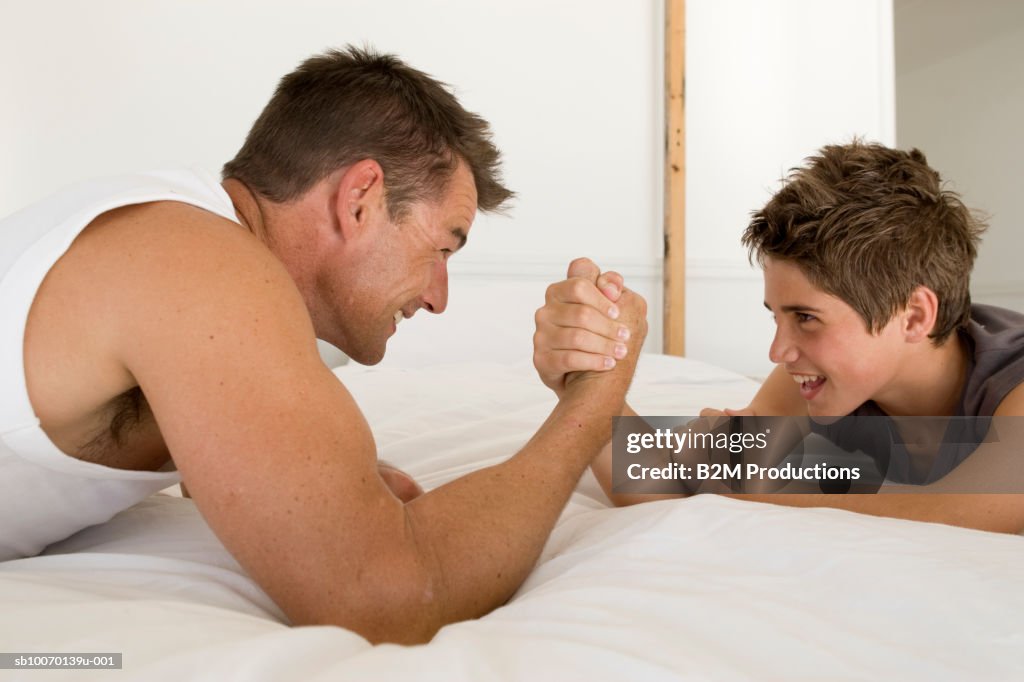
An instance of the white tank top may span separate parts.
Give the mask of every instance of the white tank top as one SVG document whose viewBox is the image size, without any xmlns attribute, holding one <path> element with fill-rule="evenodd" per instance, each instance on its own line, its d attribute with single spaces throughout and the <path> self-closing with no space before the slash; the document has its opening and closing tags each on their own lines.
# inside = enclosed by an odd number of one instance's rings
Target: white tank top
<svg viewBox="0 0 1024 682">
<path fill-rule="evenodd" d="M 237 222 L 232 201 L 214 177 L 197 170 L 173 170 L 104 179 L 76 185 L 0 221 L 0 561 L 36 555 L 48 545 L 89 526 L 101 523 L 155 492 L 180 481 L 177 471 L 146 472 L 117 469 L 79 460 L 60 451 L 41 429 L 28 397 L 23 356 L 26 322 L 33 299 L 46 274 L 82 230 L 99 215 L 118 207 L 162 200 L 178 201 L 195 206 Z"/>
</svg>

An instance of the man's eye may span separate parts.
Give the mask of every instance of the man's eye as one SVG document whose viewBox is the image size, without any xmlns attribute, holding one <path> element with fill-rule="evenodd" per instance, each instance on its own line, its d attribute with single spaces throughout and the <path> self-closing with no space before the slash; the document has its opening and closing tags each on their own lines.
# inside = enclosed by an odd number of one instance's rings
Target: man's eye
<svg viewBox="0 0 1024 682">
<path fill-rule="evenodd" d="M 816 318 L 812 315 L 805 313 L 801 313 L 799 312 L 795 314 L 798 322 L 803 323 L 815 320 Z"/>
</svg>

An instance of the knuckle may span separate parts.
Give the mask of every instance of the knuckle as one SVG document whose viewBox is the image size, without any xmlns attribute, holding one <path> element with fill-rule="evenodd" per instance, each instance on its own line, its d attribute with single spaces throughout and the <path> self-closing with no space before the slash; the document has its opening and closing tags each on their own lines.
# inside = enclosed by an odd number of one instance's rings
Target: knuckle
<svg viewBox="0 0 1024 682">
<path fill-rule="evenodd" d="M 583 277 L 588 279 L 593 282 L 601 272 L 596 264 L 588 258 L 577 258 L 572 261 L 566 273 L 570 278 L 575 277 Z"/>
<path fill-rule="evenodd" d="M 572 372 L 579 369 L 575 359 L 575 351 L 565 351 L 559 354 L 559 368 L 561 372 L 566 373 Z"/>
<path fill-rule="evenodd" d="M 582 278 L 573 278 L 571 281 L 571 292 L 577 300 L 582 300 L 585 295 L 587 294 L 588 290 L 592 285 Z"/>
<path fill-rule="evenodd" d="M 594 320 L 594 311 L 587 306 L 577 306 L 577 309 L 573 311 L 572 318 L 573 325 L 583 328 L 590 328 Z"/>
</svg>

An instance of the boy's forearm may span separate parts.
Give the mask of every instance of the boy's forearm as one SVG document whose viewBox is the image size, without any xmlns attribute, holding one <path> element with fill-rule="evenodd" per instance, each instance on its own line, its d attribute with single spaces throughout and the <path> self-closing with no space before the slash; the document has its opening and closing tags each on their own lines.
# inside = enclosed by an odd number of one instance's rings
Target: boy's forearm
<svg viewBox="0 0 1024 682">
<path fill-rule="evenodd" d="M 606 495 L 615 506 L 624 506 L 665 499 L 677 499 L 684 496 L 680 494 L 647 494 L 617 493 L 613 492 L 613 476 L 612 443 L 609 438 L 591 465 L 592 472 Z M 640 416 L 625 402 L 619 416 L 626 417 L 636 417 Z"/>
<path fill-rule="evenodd" d="M 820 507 L 833 508 L 871 515 L 951 525 L 994 532 L 1017 533 L 1024 529 L 1024 495 L 1000 494 L 955 494 L 917 492 L 909 493 L 852 494 L 848 495 L 806 494 L 731 494 L 726 496 L 743 500 L 797 507 Z"/>
</svg>

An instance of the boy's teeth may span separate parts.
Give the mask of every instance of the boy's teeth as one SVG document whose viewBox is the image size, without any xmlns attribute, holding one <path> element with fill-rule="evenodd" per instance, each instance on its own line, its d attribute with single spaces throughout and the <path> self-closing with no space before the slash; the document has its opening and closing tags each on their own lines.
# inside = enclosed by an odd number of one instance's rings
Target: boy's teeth
<svg viewBox="0 0 1024 682">
<path fill-rule="evenodd" d="M 802 384 L 810 382 L 814 382 L 822 378 L 820 375 L 805 375 L 793 374 L 792 376 L 795 382 L 799 384 Z"/>
<path fill-rule="evenodd" d="M 396 325 L 397 326 L 402 320 L 404 316 L 403 315 L 403 311 L 399 310 L 395 312 L 394 317 L 394 321 Z"/>
</svg>

